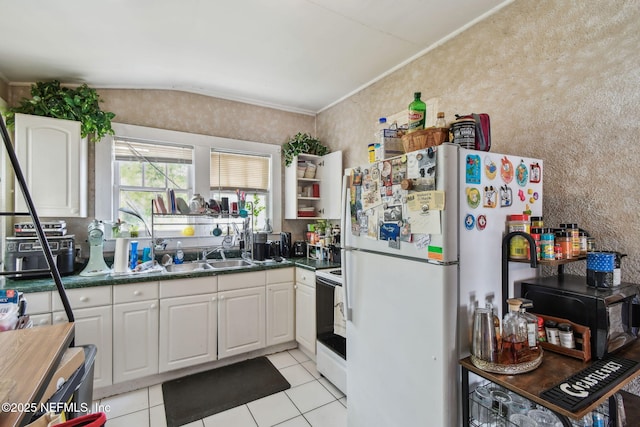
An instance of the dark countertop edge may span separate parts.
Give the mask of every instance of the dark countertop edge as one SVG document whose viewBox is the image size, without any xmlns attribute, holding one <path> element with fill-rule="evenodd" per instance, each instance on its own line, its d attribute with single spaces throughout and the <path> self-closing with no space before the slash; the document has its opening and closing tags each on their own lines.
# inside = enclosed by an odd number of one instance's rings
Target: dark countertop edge
<svg viewBox="0 0 640 427">
<path fill-rule="evenodd" d="M 75 274 L 61 277 L 65 289 L 71 289 L 101 286 L 106 286 L 135 283 L 182 279 L 258 271 L 291 267 L 299 267 L 314 271 L 318 269 L 337 268 L 340 264 L 303 258 L 294 258 L 278 263 L 259 264 L 251 267 L 230 269 L 210 270 L 185 273 L 173 273 L 163 272 L 131 274 L 118 276 L 106 275 L 88 277 Z M 57 290 L 52 278 L 39 278 L 19 280 L 6 279 L 4 286 L 0 288 L 11 289 L 27 293 L 53 291 Z"/>
</svg>

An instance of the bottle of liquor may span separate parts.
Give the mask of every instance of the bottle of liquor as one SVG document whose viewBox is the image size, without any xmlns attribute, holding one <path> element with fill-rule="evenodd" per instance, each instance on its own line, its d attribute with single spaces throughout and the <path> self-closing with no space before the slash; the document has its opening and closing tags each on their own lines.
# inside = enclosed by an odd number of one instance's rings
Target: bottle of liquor
<svg viewBox="0 0 640 427">
<path fill-rule="evenodd" d="M 537 316 L 527 312 L 526 309 L 533 307 L 533 303 L 531 300 L 520 298 L 522 303 L 520 307 L 520 313 L 525 319 L 527 323 L 527 330 L 528 344 L 530 349 L 534 350 L 538 348 L 538 320 Z"/>
<path fill-rule="evenodd" d="M 492 303 L 488 302 L 490 303 L 486 303 L 486 308 L 491 311 L 491 312 L 493 316 L 493 321 L 495 332 L 497 344 L 497 351 L 500 352 L 501 350 L 502 343 L 501 330 L 500 320 L 497 314 L 497 312 Z"/>
<path fill-rule="evenodd" d="M 420 99 L 421 95 L 421 92 L 414 92 L 414 100 L 409 105 L 408 110 L 408 132 L 410 133 L 419 130 L 424 129 L 425 125 L 426 113 L 426 104 Z"/>
<path fill-rule="evenodd" d="M 528 344 L 527 323 L 525 319 L 519 312 L 520 308 L 522 302 L 518 299 L 508 299 L 509 311 L 505 316 L 503 321 L 502 350 L 500 360 L 501 364 L 517 364 L 523 362 L 527 355 L 529 347 Z"/>
</svg>

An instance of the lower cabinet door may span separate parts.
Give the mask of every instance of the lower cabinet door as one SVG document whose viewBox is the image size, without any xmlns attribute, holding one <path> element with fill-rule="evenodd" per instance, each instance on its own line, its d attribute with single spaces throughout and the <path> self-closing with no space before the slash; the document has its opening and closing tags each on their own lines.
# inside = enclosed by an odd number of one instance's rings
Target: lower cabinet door
<svg viewBox="0 0 640 427">
<path fill-rule="evenodd" d="M 295 289 L 295 302 L 296 324 L 295 328 L 296 336 L 297 343 L 313 354 L 316 354 L 316 304 L 315 289 L 297 281 Z"/>
<path fill-rule="evenodd" d="M 159 371 L 163 372 L 217 360 L 217 294 L 207 294 L 172 298 L 160 299 L 160 328 L 159 351 Z"/>
<path fill-rule="evenodd" d="M 283 283 L 267 285 L 266 307 L 266 334 L 266 345 L 270 346 L 295 340 L 294 327 L 295 327 L 294 298 L 294 285 L 291 281 L 290 283 Z"/>
<path fill-rule="evenodd" d="M 73 312 L 75 320 L 75 345 L 80 346 L 88 344 L 92 344 L 97 347 L 97 351 L 94 363 L 94 389 L 107 386 L 112 385 L 112 305 L 88 308 L 74 309 Z M 53 323 L 59 323 L 68 321 L 65 313 L 61 311 L 53 312 Z"/>
<path fill-rule="evenodd" d="M 251 288 L 219 292 L 219 339 L 218 357 L 223 358 L 259 349 L 266 347 L 265 304 L 265 286 Z"/>
<path fill-rule="evenodd" d="M 113 382 L 117 383 L 159 373 L 158 372 L 158 300 L 150 300 L 129 303 L 117 304 L 113 306 Z"/>
</svg>

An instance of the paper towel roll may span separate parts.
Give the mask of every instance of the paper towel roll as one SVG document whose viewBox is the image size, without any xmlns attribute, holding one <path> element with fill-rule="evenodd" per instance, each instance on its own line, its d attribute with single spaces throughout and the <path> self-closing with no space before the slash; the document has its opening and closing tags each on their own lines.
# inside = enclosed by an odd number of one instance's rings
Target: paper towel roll
<svg viewBox="0 0 640 427">
<path fill-rule="evenodd" d="M 128 266 L 129 243 L 129 239 L 125 238 L 116 238 L 114 256 L 114 260 L 113 269 L 115 273 L 125 273 L 129 271 Z"/>
</svg>

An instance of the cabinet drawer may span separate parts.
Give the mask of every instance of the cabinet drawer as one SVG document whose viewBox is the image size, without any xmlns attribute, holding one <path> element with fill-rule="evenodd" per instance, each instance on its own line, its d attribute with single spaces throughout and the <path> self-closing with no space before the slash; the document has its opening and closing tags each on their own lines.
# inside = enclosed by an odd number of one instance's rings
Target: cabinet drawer
<svg viewBox="0 0 640 427">
<path fill-rule="evenodd" d="M 47 314 L 42 314 L 30 315 L 30 319 L 33 323 L 33 327 L 51 325 L 52 323 L 52 313 L 45 313 Z"/>
<path fill-rule="evenodd" d="M 314 288 L 315 288 L 315 272 L 297 267 L 296 268 L 296 282 L 298 282 Z"/>
<path fill-rule="evenodd" d="M 24 295 L 27 302 L 27 314 L 50 313 L 52 310 L 51 303 L 52 305 L 52 292 L 48 291 L 47 292 L 43 292 L 25 293 Z"/>
<path fill-rule="evenodd" d="M 218 276 L 218 290 L 221 291 L 250 288 L 251 287 L 264 286 L 266 282 L 266 276 L 265 271 L 254 271 L 256 272 L 251 272 L 231 274 L 226 274 Z"/>
<path fill-rule="evenodd" d="M 148 282 L 146 283 L 137 283 L 122 285 L 117 285 L 113 287 L 113 300 L 114 304 L 139 301 L 155 299 L 158 299 L 158 282 Z"/>
<path fill-rule="evenodd" d="M 294 268 L 292 267 L 290 268 L 285 268 L 269 270 L 266 270 L 266 284 L 289 282 L 294 282 Z"/>
<path fill-rule="evenodd" d="M 160 298 L 167 298 L 212 293 L 218 292 L 218 280 L 216 276 L 208 276 L 206 277 L 202 277 L 186 279 L 168 280 L 160 282 L 159 289 Z"/>
<path fill-rule="evenodd" d="M 111 305 L 111 286 L 97 286 L 93 287 L 67 290 L 66 293 L 69 300 L 70 304 L 73 309 L 105 305 Z M 65 310 L 59 297 L 55 291 L 54 293 L 53 300 L 53 311 Z"/>
</svg>

